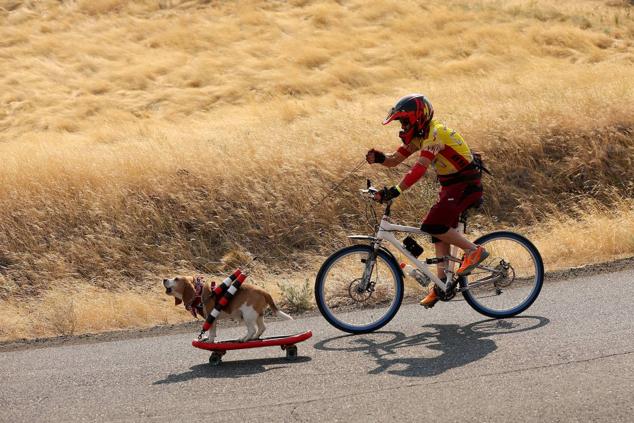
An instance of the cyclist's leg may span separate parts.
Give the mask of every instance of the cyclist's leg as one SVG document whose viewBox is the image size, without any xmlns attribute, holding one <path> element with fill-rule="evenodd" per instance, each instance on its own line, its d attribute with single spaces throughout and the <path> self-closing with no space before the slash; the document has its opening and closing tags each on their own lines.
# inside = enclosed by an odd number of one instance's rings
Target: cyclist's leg
<svg viewBox="0 0 634 423">
<path fill-rule="evenodd" d="M 437 239 L 434 237 L 432 237 L 432 241 L 437 241 L 434 244 L 436 257 L 444 257 L 450 254 L 450 245 Z M 444 261 L 437 263 L 437 276 L 441 279 L 445 278 L 446 274 L 445 273 L 447 263 Z"/>
<path fill-rule="evenodd" d="M 441 189 L 438 200 L 430 210 L 422 223 L 421 230 L 433 236 L 431 241 L 439 240 L 446 244 L 452 244 L 466 251 L 477 247 L 469 241 L 456 230 L 460 213 L 466 209 L 464 198 L 467 184 L 453 184 L 455 185 L 445 186 Z"/>
<path fill-rule="evenodd" d="M 482 197 L 482 186 L 479 180 L 463 184 L 457 184 L 447 187 L 447 197 L 454 201 L 446 203 L 452 207 L 445 206 L 447 220 L 449 223 L 449 228 L 444 234 L 434 234 L 435 237 L 446 243 L 457 246 L 467 252 L 475 250 L 477 246 L 471 242 L 462 234 L 455 229 L 457 227 L 459 215 L 473 205 L 480 201 Z"/>
<path fill-rule="evenodd" d="M 473 269 L 487 258 L 489 254 L 484 247 L 478 246 L 474 249 L 466 250 L 460 267 L 456 271 L 456 275 L 463 276 L 470 274 Z M 483 190 L 480 180 L 474 181 L 466 186 L 462 194 L 459 207 L 462 213 L 470 207 L 479 203 L 481 203 Z"/>
<path fill-rule="evenodd" d="M 449 228 L 446 232 L 442 234 L 434 234 L 435 237 L 448 244 L 454 245 L 460 248 L 466 252 L 477 248 L 477 246 L 471 242 L 463 235 L 454 228 Z"/>
</svg>

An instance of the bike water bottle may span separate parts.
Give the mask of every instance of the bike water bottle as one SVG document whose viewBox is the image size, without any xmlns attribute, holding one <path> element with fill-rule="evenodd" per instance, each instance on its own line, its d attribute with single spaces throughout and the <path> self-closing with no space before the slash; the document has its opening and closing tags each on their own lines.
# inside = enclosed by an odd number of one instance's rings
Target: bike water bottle
<svg viewBox="0 0 634 423">
<path fill-rule="evenodd" d="M 414 279 L 423 286 L 425 286 L 429 280 L 429 278 L 417 269 L 410 265 L 403 262 L 400 265 L 401 268 L 406 275 Z"/>
</svg>

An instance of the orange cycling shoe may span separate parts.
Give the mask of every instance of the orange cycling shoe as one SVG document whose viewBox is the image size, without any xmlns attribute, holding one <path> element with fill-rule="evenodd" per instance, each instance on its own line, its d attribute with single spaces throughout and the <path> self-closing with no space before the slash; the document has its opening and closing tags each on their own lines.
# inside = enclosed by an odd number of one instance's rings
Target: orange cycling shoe
<svg viewBox="0 0 634 423">
<path fill-rule="evenodd" d="M 424 299 L 420 301 L 420 305 L 424 306 L 426 308 L 430 308 L 434 306 L 439 299 L 438 295 L 436 291 L 436 287 L 435 283 L 431 282 L 428 286 L 428 294 Z"/>
<path fill-rule="evenodd" d="M 468 275 L 483 261 L 490 255 L 482 246 L 478 246 L 477 248 L 464 256 L 462 263 L 460 267 L 455 273 L 459 276 L 464 276 Z"/>
</svg>

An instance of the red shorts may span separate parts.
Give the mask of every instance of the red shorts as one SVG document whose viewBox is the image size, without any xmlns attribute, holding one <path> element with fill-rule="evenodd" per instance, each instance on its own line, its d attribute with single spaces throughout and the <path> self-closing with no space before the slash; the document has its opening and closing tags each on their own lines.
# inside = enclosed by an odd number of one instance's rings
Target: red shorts
<svg viewBox="0 0 634 423">
<path fill-rule="evenodd" d="M 439 198 L 435 205 L 431 208 L 424 220 L 422 225 L 444 226 L 448 228 L 454 228 L 458 225 L 460 214 L 470 207 L 476 204 L 482 197 L 482 186 L 480 180 L 471 181 L 454 184 L 447 186 L 443 186 L 439 194 Z"/>
</svg>

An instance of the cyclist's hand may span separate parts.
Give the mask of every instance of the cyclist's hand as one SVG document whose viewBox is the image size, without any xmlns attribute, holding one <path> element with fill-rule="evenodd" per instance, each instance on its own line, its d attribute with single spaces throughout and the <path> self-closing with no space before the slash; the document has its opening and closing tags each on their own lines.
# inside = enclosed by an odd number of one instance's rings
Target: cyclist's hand
<svg viewBox="0 0 634 423">
<path fill-rule="evenodd" d="M 378 163 L 382 163 L 384 162 L 386 157 L 384 153 L 374 149 L 370 149 L 366 154 L 366 160 L 369 164 Z"/>
<path fill-rule="evenodd" d="M 393 186 L 389 188 L 385 187 L 374 195 L 374 200 L 380 203 L 385 203 L 392 200 L 396 198 L 400 195 L 400 192 L 396 186 Z"/>
</svg>

